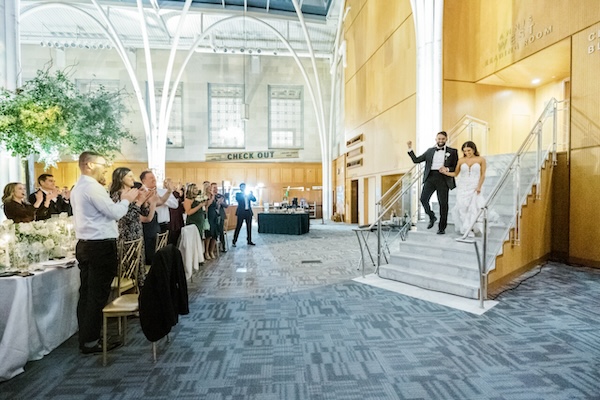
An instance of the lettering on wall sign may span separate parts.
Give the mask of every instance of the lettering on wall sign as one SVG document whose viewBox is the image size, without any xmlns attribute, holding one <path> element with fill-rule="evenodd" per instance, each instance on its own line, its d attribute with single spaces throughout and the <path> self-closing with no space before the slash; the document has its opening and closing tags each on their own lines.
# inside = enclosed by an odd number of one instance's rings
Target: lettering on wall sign
<svg viewBox="0 0 600 400">
<path fill-rule="evenodd" d="M 484 66 L 496 63 L 506 57 L 516 52 L 553 33 L 553 25 L 537 28 L 532 15 L 526 19 L 515 23 L 512 27 L 508 28 L 500 34 L 497 44 L 497 50 L 494 55 L 484 60 Z"/>
<path fill-rule="evenodd" d="M 588 55 L 600 51 L 600 30 L 592 32 L 588 36 L 588 41 L 589 43 L 587 47 L 587 51 Z"/>
<path fill-rule="evenodd" d="M 228 153 L 206 153 L 206 161 L 260 161 L 276 159 L 280 159 L 299 158 L 299 150 L 267 150 L 263 151 L 234 152 Z"/>
</svg>

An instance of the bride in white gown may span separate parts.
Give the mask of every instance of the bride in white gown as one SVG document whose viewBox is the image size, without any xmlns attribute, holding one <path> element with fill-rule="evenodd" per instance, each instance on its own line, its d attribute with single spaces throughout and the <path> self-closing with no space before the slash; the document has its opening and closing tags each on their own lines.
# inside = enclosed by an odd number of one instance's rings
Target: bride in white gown
<svg viewBox="0 0 600 400">
<path fill-rule="evenodd" d="M 485 159 L 479 155 L 475 142 L 468 141 L 463 144 L 462 149 L 464 157 L 459 160 L 456 166 L 455 172 L 450 172 L 444 167 L 440 168 L 440 172 L 449 176 L 458 177 L 457 182 L 456 203 L 452 210 L 452 217 L 455 225 L 455 229 L 464 238 L 468 236 L 471 237 L 480 232 L 482 228 L 480 223 L 473 225 L 481 209 L 485 204 L 485 200 L 481 194 L 481 189 L 485 179 L 486 163 Z"/>
</svg>

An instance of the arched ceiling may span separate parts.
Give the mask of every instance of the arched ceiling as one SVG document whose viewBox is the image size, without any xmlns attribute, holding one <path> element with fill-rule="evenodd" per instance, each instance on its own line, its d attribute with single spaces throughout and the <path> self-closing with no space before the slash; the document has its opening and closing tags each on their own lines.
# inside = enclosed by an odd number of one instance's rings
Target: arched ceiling
<svg viewBox="0 0 600 400">
<path fill-rule="evenodd" d="M 183 23 L 179 49 L 189 49 L 193 42 L 215 23 L 234 16 L 246 16 L 251 18 L 236 19 L 218 24 L 205 39 L 200 42 L 197 51 L 204 52 L 238 53 L 285 56 L 289 53 L 281 41 L 268 27 L 252 20 L 256 18 L 276 29 L 301 57 L 309 53 L 301 25 L 291 0 L 193 0 L 190 10 L 183 22 L 181 17 L 184 1 L 143 0 L 145 18 L 150 47 L 156 49 L 166 49 L 171 47 L 179 24 Z M 63 48 L 76 47 L 80 48 L 101 49 L 112 46 L 105 33 L 108 27 L 102 21 L 101 14 L 91 0 L 21 0 L 20 34 L 22 43 Z M 298 0 L 306 23 L 313 48 L 317 57 L 329 57 L 333 52 L 339 17 L 341 0 Z M 97 0 L 126 48 L 134 49 L 143 47 L 143 37 L 140 25 L 140 14 L 135 0 Z"/>
</svg>

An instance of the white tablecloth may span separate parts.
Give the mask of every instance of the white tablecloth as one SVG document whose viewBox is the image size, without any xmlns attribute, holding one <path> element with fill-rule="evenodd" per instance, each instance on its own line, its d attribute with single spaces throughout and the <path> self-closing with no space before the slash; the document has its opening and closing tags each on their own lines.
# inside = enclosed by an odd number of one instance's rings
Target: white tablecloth
<svg viewBox="0 0 600 400">
<path fill-rule="evenodd" d="M 80 284 L 79 269 L 76 265 L 70 268 L 50 268 L 29 277 L 10 277 L 0 278 L 0 382 L 7 380 L 23 372 L 23 368 L 28 361 L 40 359 L 57 347 L 74 334 L 78 328 L 76 309 Z"/>
<path fill-rule="evenodd" d="M 196 225 L 188 225 L 183 227 L 181 233 L 178 247 L 182 254 L 186 274 L 186 278 L 190 279 L 194 270 L 199 270 L 199 263 L 204 262 L 203 249 L 203 243 Z"/>
</svg>

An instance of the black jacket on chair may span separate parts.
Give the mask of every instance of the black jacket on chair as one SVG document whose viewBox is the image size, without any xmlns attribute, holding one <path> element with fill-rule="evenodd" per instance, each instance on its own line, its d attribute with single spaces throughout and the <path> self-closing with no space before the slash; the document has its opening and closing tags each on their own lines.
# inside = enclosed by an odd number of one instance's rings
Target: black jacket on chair
<svg viewBox="0 0 600 400">
<path fill-rule="evenodd" d="M 148 340 L 154 342 L 167 335 L 178 321 L 178 316 L 188 314 L 189 308 L 187 285 L 182 257 L 180 252 L 175 246 L 171 244 L 158 251 L 155 256 L 139 297 L 140 324 L 143 332 Z"/>
</svg>

